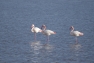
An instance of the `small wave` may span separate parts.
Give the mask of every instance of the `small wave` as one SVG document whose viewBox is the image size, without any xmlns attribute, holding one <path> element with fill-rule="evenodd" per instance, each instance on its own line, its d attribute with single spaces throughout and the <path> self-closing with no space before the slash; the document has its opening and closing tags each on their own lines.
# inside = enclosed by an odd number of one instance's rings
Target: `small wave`
<svg viewBox="0 0 94 63">
<path fill-rule="evenodd" d="M 72 44 L 72 49 L 77 50 L 81 49 L 82 45 L 81 47 L 81 44 L 74 44 L 73 46 Z"/>
<path fill-rule="evenodd" d="M 43 45 L 43 48 L 49 52 L 51 52 L 53 49 L 54 48 L 53 45 L 48 44 L 44 44 L 46 45 Z"/>
<path fill-rule="evenodd" d="M 38 50 L 42 48 L 42 43 L 41 45 L 40 41 L 35 41 L 37 42 L 32 42 L 31 44 L 31 48 L 35 49 L 33 50 Z"/>
</svg>

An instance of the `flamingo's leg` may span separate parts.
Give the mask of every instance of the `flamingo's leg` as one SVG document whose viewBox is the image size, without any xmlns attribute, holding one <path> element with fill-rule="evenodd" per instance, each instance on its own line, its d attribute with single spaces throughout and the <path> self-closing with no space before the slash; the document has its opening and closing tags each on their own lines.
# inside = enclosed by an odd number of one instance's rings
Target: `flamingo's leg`
<svg viewBox="0 0 94 63">
<path fill-rule="evenodd" d="M 36 33 L 34 33 L 34 38 L 36 42 Z"/>
<path fill-rule="evenodd" d="M 49 42 L 49 36 L 47 36 L 47 42 Z"/>
<path fill-rule="evenodd" d="M 78 41 L 77 36 L 76 38 L 75 36 L 76 43 L 77 45 Z"/>
</svg>

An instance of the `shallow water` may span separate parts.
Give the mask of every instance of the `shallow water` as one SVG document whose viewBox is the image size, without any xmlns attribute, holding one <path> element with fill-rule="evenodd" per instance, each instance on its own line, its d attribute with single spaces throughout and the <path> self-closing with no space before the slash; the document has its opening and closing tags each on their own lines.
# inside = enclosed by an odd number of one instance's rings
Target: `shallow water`
<svg viewBox="0 0 94 63">
<path fill-rule="evenodd" d="M 92 0 L 70 0 L 72 1 L 66 0 L 44 0 L 27 0 L 29 1 L 21 0 L 14 0 L 16 1 L 10 0 L 8 1 L 4 0 L 0 0 L 0 22 L 0 59 L 0 63 L 94 63 L 94 42 L 94 11 L 94 1 Z M 56 34 L 49 37 L 50 39 L 48 44 L 47 41 L 47 37 L 41 33 L 38 33 L 37 36 L 37 41 L 34 40 L 34 33 L 31 32 L 31 24 L 35 24 L 36 25 L 34 26 L 41 27 L 42 24 L 45 24 L 47 27 L 47 29 L 50 29 L 56 32 Z M 84 36 L 78 37 L 78 44 L 75 44 L 75 37 L 71 36 L 70 35 L 70 31 L 69 29 L 72 24 L 75 28 L 75 30 L 78 30 L 84 33 Z"/>
</svg>

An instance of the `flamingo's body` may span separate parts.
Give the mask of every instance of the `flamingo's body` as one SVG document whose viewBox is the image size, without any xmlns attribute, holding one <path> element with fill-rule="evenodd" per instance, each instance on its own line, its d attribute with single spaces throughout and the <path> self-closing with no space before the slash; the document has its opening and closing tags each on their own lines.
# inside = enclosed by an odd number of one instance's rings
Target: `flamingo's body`
<svg viewBox="0 0 94 63">
<path fill-rule="evenodd" d="M 74 27 L 72 26 L 69 28 L 71 29 L 70 34 L 71 35 L 76 37 L 76 44 L 77 42 L 77 37 L 80 36 L 85 35 L 83 33 L 78 31 L 74 31 Z"/>
<path fill-rule="evenodd" d="M 37 27 L 34 27 L 30 30 L 35 33 L 41 32 L 41 29 Z"/>
<path fill-rule="evenodd" d="M 49 36 L 53 34 L 57 34 L 53 31 L 51 30 L 43 30 L 43 32 L 42 33 L 47 36 Z"/>
<path fill-rule="evenodd" d="M 53 34 L 55 34 L 57 33 L 51 30 L 46 30 L 46 26 L 44 25 L 42 25 L 41 30 L 42 28 L 42 33 L 47 36 L 48 36 L 48 39 L 47 39 L 49 42 L 49 36 Z"/>
<path fill-rule="evenodd" d="M 36 41 L 36 33 L 41 32 L 43 31 L 39 28 L 34 26 L 34 24 L 32 24 L 31 28 L 31 32 L 35 33 L 34 34 L 34 37 Z"/>
<path fill-rule="evenodd" d="M 77 36 L 76 37 L 78 36 L 82 36 L 84 34 L 82 32 L 76 31 L 72 31 L 69 33 L 73 36 Z"/>
</svg>

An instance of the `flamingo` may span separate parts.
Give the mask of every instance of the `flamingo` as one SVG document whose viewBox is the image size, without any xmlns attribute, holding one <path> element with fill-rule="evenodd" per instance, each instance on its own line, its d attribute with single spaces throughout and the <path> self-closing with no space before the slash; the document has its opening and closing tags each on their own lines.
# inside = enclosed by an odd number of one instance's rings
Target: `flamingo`
<svg viewBox="0 0 94 63">
<path fill-rule="evenodd" d="M 47 40 L 48 43 L 49 41 L 49 36 L 53 34 L 55 34 L 57 33 L 51 30 L 46 30 L 46 26 L 44 25 L 42 25 L 41 30 L 42 28 L 42 33 L 48 37 Z"/>
<path fill-rule="evenodd" d="M 31 32 L 35 33 L 34 34 L 34 38 L 36 41 L 36 33 L 41 32 L 43 31 L 39 28 L 34 26 L 36 25 L 32 24 L 31 27 Z"/>
<path fill-rule="evenodd" d="M 77 38 L 79 36 L 83 36 L 84 34 L 83 33 L 78 31 L 74 31 L 74 27 L 72 25 L 70 28 L 71 32 L 70 30 L 70 35 L 77 37 L 76 38 L 76 43 L 78 43 Z"/>
</svg>

